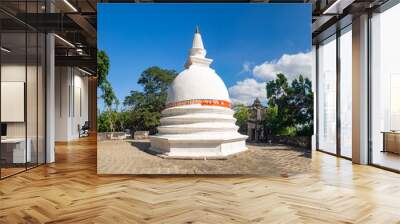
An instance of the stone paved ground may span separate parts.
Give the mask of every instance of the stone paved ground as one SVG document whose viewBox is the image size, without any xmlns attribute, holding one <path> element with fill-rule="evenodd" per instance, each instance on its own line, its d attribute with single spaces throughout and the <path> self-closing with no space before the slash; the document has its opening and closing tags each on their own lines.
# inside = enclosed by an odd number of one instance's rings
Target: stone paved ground
<svg viewBox="0 0 400 224">
<path fill-rule="evenodd" d="M 192 160 L 164 159 L 146 152 L 150 145 L 148 141 L 126 140 L 115 140 L 113 141 L 99 141 L 97 144 L 97 170 L 99 174 L 225 174 L 248 175 L 279 176 L 290 176 L 296 174 L 307 172 L 311 170 L 310 159 L 303 156 L 303 152 L 287 146 L 255 145 L 248 145 L 249 150 L 232 156 L 225 160 Z"/>
</svg>

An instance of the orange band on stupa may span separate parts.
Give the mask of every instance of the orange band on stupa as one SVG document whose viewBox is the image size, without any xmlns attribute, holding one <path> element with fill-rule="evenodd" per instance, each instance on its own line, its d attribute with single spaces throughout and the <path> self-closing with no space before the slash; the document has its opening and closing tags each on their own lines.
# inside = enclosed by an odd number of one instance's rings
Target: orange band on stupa
<svg viewBox="0 0 400 224">
<path fill-rule="evenodd" d="M 193 100 L 188 100 L 171 103 L 167 104 L 166 107 L 167 108 L 179 106 L 195 104 L 200 104 L 203 106 L 218 106 L 227 108 L 231 108 L 231 103 L 228 101 L 222 100 L 204 99 L 195 99 Z"/>
</svg>

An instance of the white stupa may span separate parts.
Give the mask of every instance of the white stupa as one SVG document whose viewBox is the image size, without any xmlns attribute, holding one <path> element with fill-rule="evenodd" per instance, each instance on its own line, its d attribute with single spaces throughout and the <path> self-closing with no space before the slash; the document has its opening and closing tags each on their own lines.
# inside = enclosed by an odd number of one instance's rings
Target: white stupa
<svg viewBox="0 0 400 224">
<path fill-rule="evenodd" d="M 193 45 L 189 52 L 189 56 L 184 69 L 174 80 L 169 88 L 166 105 L 166 109 L 162 111 L 161 125 L 158 128 L 158 135 L 150 136 L 151 144 L 151 150 L 155 151 L 167 157 L 180 158 L 199 158 L 216 159 L 247 150 L 245 143 L 247 136 L 238 133 L 238 128 L 235 124 L 236 119 L 233 116 L 233 112 L 227 89 L 223 81 L 209 65 L 212 63 L 212 59 L 205 58 L 206 54 L 198 27 L 194 35 Z"/>
</svg>

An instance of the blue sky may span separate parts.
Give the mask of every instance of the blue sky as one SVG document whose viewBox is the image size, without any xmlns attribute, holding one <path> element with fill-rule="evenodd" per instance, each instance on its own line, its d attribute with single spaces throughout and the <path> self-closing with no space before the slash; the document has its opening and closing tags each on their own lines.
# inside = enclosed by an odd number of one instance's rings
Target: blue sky
<svg viewBox="0 0 400 224">
<path fill-rule="evenodd" d="M 246 103 L 256 96 L 262 97 L 265 93 L 265 82 L 273 78 L 275 72 L 280 71 L 288 73 L 306 73 L 308 68 L 306 64 L 311 48 L 311 5 L 307 4 L 109 4 L 98 4 L 98 48 L 106 51 L 110 58 L 111 64 L 109 78 L 118 97 L 122 102 L 125 96 L 129 94 L 130 90 L 141 90 L 137 80 L 142 71 L 151 66 L 157 66 L 182 72 L 191 45 L 195 26 L 199 25 L 208 57 L 214 60 L 211 66 L 221 76 L 229 90 L 231 97 L 234 102 Z"/>
</svg>

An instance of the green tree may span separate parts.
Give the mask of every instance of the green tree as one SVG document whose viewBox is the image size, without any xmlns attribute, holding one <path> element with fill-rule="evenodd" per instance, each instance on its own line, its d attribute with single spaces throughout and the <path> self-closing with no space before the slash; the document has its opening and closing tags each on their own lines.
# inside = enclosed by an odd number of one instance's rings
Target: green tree
<svg viewBox="0 0 400 224">
<path fill-rule="evenodd" d="M 97 83 L 97 87 L 102 88 L 103 84 L 107 81 L 107 77 L 109 72 L 110 65 L 110 61 L 108 56 L 105 51 L 101 50 L 99 51 L 98 49 L 97 54 L 97 67 L 98 73 L 97 71 L 98 76 Z"/>
<path fill-rule="evenodd" d="M 109 132 L 110 130 L 110 126 L 109 119 L 110 121 L 108 114 L 103 112 L 99 112 L 97 116 L 97 128 L 98 132 Z"/>
<path fill-rule="evenodd" d="M 104 117 L 102 121 L 103 123 L 102 125 L 108 124 L 110 128 L 107 128 L 107 131 L 114 131 L 115 116 L 116 116 L 113 110 L 113 106 L 114 104 L 117 108 L 119 103 L 111 84 L 108 80 L 107 78 L 109 70 L 110 64 L 109 58 L 105 51 L 98 51 L 97 55 L 98 67 L 98 80 L 97 85 L 101 92 L 100 98 L 102 98 L 104 102 L 108 116 L 108 118 Z"/>
<path fill-rule="evenodd" d="M 275 104 L 274 106 L 270 105 L 267 110 L 266 113 L 264 122 L 265 124 L 265 126 L 270 133 L 268 134 L 277 135 L 281 133 L 278 133 L 282 130 L 278 116 L 278 108 Z"/>
<path fill-rule="evenodd" d="M 125 131 L 127 129 L 132 129 L 132 115 L 130 111 L 122 111 L 117 114 L 116 126 L 118 127 L 118 131 Z"/>
<path fill-rule="evenodd" d="M 112 109 L 112 107 L 113 105 L 118 106 L 119 102 L 112 87 L 110 83 L 106 80 L 103 84 L 102 93 L 100 97 L 104 100 L 105 105 L 107 109 Z"/>
<path fill-rule="evenodd" d="M 116 115 L 113 113 L 117 110 L 112 109 L 114 104 L 117 108 L 119 104 L 119 102 L 112 87 L 110 83 L 106 80 L 103 84 L 102 93 L 101 97 L 104 101 L 109 118 L 109 122 L 108 122 L 110 126 L 109 127 L 110 131 L 115 131 L 114 122 L 115 124 Z"/>
<path fill-rule="evenodd" d="M 293 122 L 289 106 L 289 99 L 288 92 L 290 91 L 290 87 L 287 79 L 284 74 L 277 74 L 277 79 L 269 81 L 266 85 L 268 104 L 268 109 L 269 111 L 266 117 L 265 124 L 273 135 L 280 135 L 286 132 L 285 130 L 293 124 Z"/>
<path fill-rule="evenodd" d="M 234 117 L 236 120 L 236 124 L 239 128 L 239 132 L 243 134 L 247 134 L 247 122 L 249 118 L 250 114 L 249 108 L 246 106 L 242 104 L 238 104 L 233 107 L 234 113 Z"/>
<path fill-rule="evenodd" d="M 311 82 L 308 78 L 305 78 L 301 75 L 294 79 L 290 84 L 284 74 L 277 74 L 277 78 L 268 82 L 266 86 L 267 90 L 268 108 L 266 117 L 264 123 L 272 135 L 312 135 L 313 125 L 313 96 Z"/>
<path fill-rule="evenodd" d="M 161 112 L 164 109 L 167 96 L 167 91 L 168 87 L 177 75 L 177 73 L 173 70 L 162 69 L 156 66 L 153 66 L 143 71 L 138 80 L 138 84 L 143 85 L 143 91 L 131 91 L 129 95 L 125 97 L 123 105 L 131 112 L 133 125 L 133 129 L 138 130 L 149 130 L 151 134 L 156 132 L 156 127 L 160 124 Z"/>
<path fill-rule="evenodd" d="M 292 113 L 293 121 L 299 135 L 312 135 L 313 131 L 313 98 L 312 85 L 311 80 L 300 75 L 300 76 L 292 81 L 291 86 L 289 93 L 289 107 Z"/>
<path fill-rule="evenodd" d="M 289 86 L 288 80 L 287 79 L 285 75 L 281 73 L 277 74 L 277 78 L 274 80 L 269 81 L 266 85 L 266 89 L 268 102 L 269 105 L 280 105 L 284 106 L 287 102 L 287 93 Z"/>
</svg>

